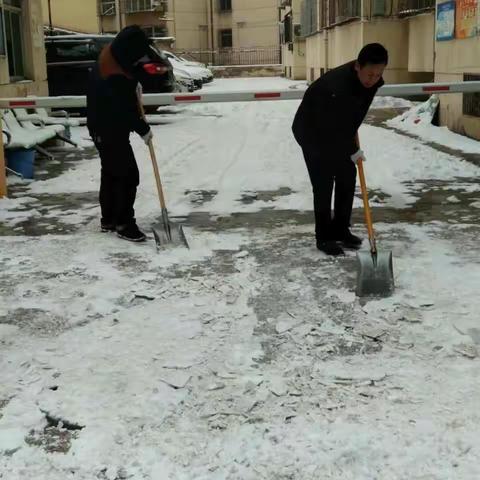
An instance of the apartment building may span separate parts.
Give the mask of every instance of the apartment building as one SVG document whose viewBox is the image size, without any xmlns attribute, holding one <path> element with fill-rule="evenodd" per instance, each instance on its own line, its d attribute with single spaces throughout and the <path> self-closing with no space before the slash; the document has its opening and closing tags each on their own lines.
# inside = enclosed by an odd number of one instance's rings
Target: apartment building
<svg viewBox="0 0 480 480">
<path fill-rule="evenodd" d="M 479 10 L 476 1 L 462 0 L 451 1 L 439 0 L 437 4 L 437 16 L 435 38 L 435 80 L 439 82 L 447 81 L 480 80 L 480 27 Z M 443 125 L 447 125 L 452 130 L 480 139 L 480 94 L 456 94 L 441 97 L 440 112 L 440 120 Z"/>
<path fill-rule="evenodd" d="M 81 0 L 42 0 L 44 7 L 44 20 L 46 25 L 50 23 L 55 27 L 83 33 L 113 33 L 128 25 L 136 24 L 141 25 L 150 36 L 174 39 L 174 48 L 180 51 L 213 51 L 221 49 L 272 49 L 272 63 L 279 63 L 279 21 L 278 0 Z"/>
<path fill-rule="evenodd" d="M 282 43 L 285 74 L 291 78 L 305 78 L 311 82 L 328 70 L 355 58 L 360 48 L 367 43 L 380 42 L 390 51 L 390 61 L 384 77 L 388 83 L 404 83 L 411 82 L 480 80 L 480 11 L 475 0 L 428 0 L 279 0 L 282 16 Z M 440 111 L 440 122 L 453 130 L 480 139 L 480 94 L 441 96 Z M 301 72 L 305 68 L 304 77 Z"/>
<path fill-rule="evenodd" d="M 45 54 L 43 38 L 42 5 L 40 0 L 0 0 L 0 96 L 7 97 L 34 95 L 43 95 L 48 92 Z"/>
<path fill-rule="evenodd" d="M 280 0 L 284 29 L 294 33 L 285 36 L 284 43 L 289 49 L 295 51 L 295 42 L 304 51 L 304 56 L 296 55 L 297 64 L 292 65 L 295 72 L 305 62 L 305 77 L 309 80 L 313 80 L 328 70 L 355 58 L 362 46 L 368 43 L 377 42 L 384 44 L 390 53 L 390 61 L 385 77 L 387 81 L 395 83 L 425 81 L 433 79 L 433 33 L 435 21 L 433 0 Z"/>
</svg>

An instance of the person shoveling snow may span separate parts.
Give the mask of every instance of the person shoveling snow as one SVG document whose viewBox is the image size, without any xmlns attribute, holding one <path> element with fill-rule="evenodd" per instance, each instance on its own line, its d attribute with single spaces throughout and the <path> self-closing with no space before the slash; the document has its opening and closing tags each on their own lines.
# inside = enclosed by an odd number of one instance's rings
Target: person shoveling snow
<svg viewBox="0 0 480 480">
<path fill-rule="evenodd" d="M 350 232 L 350 222 L 353 205 L 356 180 L 356 165 L 360 159 L 365 160 L 365 156 L 360 149 L 358 138 L 358 130 L 366 115 L 377 91 L 384 83 L 382 76 L 388 63 L 388 52 L 381 44 L 369 44 L 362 49 L 357 60 L 331 70 L 312 84 L 306 92 L 295 118 L 292 129 L 295 137 L 303 151 L 313 189 L 317 248 L 329 255 L 344 255 L 342 247 L 358 249 L 363 241 Z M 334 218 L 331 214 L 331 204 L 334 185 L 335 190 Z"/>
<path fill-rule="evenodd" d="M 144 241 L 146 236 L 138 227 L 135 220 L 134 206 L 139 179 L 139 171 L 129 138 L 131 132 L 136 132 L 148 145 L 153 136 L 150 127 L 141 116 L 136 92 L 138 81 L 135 73 L 139 61 L 148 54 L 150 42 L 143 31 L 137 26 L 129 26 L 120 32 L 111 44 L 104 48 L 91 74 L 87 96 L 87 123 L 90 134 L 99 152 L 101 161 L 101 183 L 99 196 L 102 216 L 101 227 L 103 232 L 116 231 L 120 238 L 136 242 Z"/>
</svg>

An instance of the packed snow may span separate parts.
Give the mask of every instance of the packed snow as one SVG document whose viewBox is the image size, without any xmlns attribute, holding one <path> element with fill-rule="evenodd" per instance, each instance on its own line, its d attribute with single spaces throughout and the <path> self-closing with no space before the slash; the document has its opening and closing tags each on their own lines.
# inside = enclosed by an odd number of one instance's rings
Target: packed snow
<svg viewBox="0 0 480 480">
<path fill-rule="evenodd" d="M 390 126 L 416 136 L 426 142 L 433 142 L 446 147 L 466 153 L 473 154 L 480 154 L 480 142 L 462 135 L 452 132 L 446 127 L 440 127 L 432 125 L 433 116 L 441 100 L 439 97 L 434 95 L 426 102 L 419 105 L 413 106 L 407 111 L 386 123 Z"/>
<path fill-rule="evenodd" d="M 2 236 L 0 294 L 0 478 L 7 480 L 215 480 L 302 479 L 374 480 L 480 479 L 479 398 L 480 327 L 478 323 L 480 268 L 478 257 L 478 167 L 399 133 L 370 125 L 362 126 L 361 141 L 367 156 L 367 180 L 379 200 L 373 203 L 383 220 L 376 224 L 381 249 L 394 250 L 396 291 L 392 298 L 364 302 L 355 297 L 355 253 L 338 260 L 327 259 L 313 248 L 311 190 L 301 152 L 289 131 L 299 101 L 196 105 L 161 109 L 167 124 L 152 127 L 171 218 L 184 215 L 191 249 L 171 248 L 156 253 L 151 236 L 145 245 L 133 245 L 98 231 L 98 207 L 80 202 L 65 209 L 47 203 L 54 197 L 68 199 L 96 194 L 99 180 L 99 158 L 79 160 L 75 166 L 54 178 L 17 185 L 18 196 L 0 201 L 2 228 L 14 233 Z M 140 139 L 131 137 L 143 178 L 136 207 L 138 223 L 145 229 L 160 216 L 148 150 Z M 210 89 L 296 88 L 303 83 L 271 78 L 214 81 Z M 27 236 L 22 229 L 30 222 L 39 228 L 55 219 L 63 225 L 76 226 L 75 231 Z M 441 215 L 418 221 L 415 215 L 445 189 Z M 457 217 L 455 209 L 463 209 L 466 195 L 472 207 L 465 219 Z M 74 137 L 89 145 L 86 128 L 74 128 Z M 425 192 L 428 183 L 437 189 Z M 362 225 L 354 229 L 364 235 Z"/>
</svg>

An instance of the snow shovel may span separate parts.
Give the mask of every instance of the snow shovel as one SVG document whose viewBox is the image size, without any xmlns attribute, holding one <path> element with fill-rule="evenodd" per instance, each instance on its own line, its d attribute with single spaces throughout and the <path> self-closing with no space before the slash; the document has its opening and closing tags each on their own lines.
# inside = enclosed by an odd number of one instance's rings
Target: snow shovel
<svg viewBox="0 0 480 480">
<path fill-rule="evenodd" d="M 357 260 L 358 266 L 356 295 L 359 297 L 387 297 L 392 295 L 394 290 L 393 259 L 392 252 L 380 252 L 377 248 L 375 235 L 369 203 L 368 194 L 362 159 L 360 159 L 357 164 L 361 187 L 364 206 L 366 224 L 367 226 L 370 245 L 370 252 L 357 252 Z"/>
<path fill-rule="evenodd" d="M 172 224 L 169 219 L 167 207 L 159 170 L 154 147 L 152 139 L 151 138 L 148 145 L 152 162 L 158 193 L 161 209 L 162 221 L 161 225 L 153 225 L 152 229 L 157 248 L 157 250 L 169 245 L 184 245 L 187 249 L 189 247 L 182 224 Z M 146 120 L 144 107 L 142 100 L 142 90 L 140 84 L 137 90 L 138 103 L 143 120 Z"/>
</svg>

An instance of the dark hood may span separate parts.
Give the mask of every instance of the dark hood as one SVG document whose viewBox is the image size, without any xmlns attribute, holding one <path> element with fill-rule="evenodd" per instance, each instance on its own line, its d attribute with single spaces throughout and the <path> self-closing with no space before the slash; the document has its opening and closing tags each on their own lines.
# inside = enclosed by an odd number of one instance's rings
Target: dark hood
<svg viewBox="0 0 480 480">
<path fill-rule="evenodd" d="M 111 53 L 122 69 L 130 73 L 134 71 L 135 65 L 140 59 L 148 54 L 151 42 L 139 26 L 130 26 L 123 29 L 115 38 L 111 45 Z"/>
</svg>

